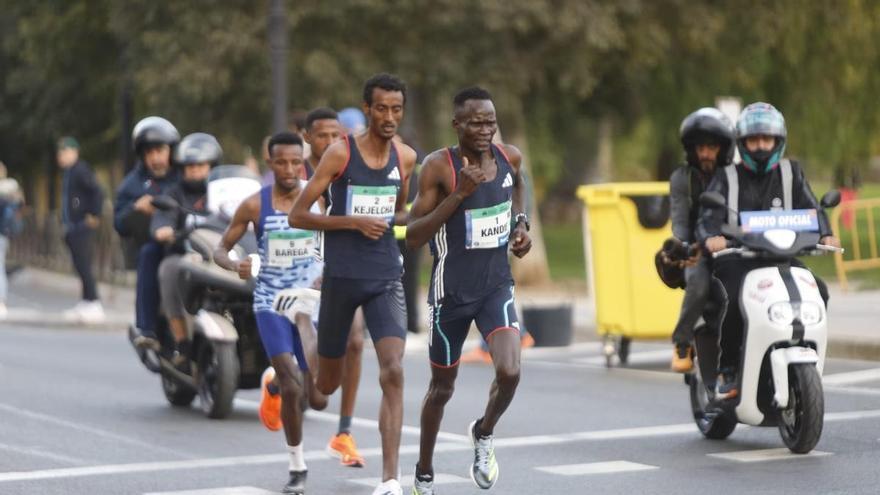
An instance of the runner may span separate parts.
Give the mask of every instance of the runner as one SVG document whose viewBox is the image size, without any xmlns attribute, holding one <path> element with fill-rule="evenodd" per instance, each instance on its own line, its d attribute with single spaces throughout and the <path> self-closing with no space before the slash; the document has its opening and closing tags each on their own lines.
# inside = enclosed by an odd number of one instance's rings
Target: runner
<svg viewBox="0 0 880 495">
<path fill-rule="evenodd" d="M 463 343 L 474 320 L 489 347 L 496 374 L 483 416 L 469 424 L 467 432 L 474 447 L 474 458 L 470 471 L 471 478 L 479 488 L 489 489 L 497 482 L 499 471 L 493 449 L 493 429 L 513 398 L 520 376 L 520 332 L 514 305 L 513 282 L 508 257 L 508 248 L 516 257 L 523 257 L 531 248 L 528 218 L 523 212 L 525 195 L 521 173 L 522 156 L 514 146 L 491 143 L 497 128 L 495 109 L 490 94 L 480 87 L 464 89 L 455 96 L 453 126 L 458 136 L 458 146 L 435 151 L 425 159 L 419 182 L 419 191 L 410 213 L 407 229 L 407 244 L 413 249 L 431 240 L 434 265 L 429 293 L 430 324 L 429 349 L 432 377 L 422 408 L 420 455 L 416 468 L 413 495 L 433 495 L 434 474 L 432 460 L 444 407 L 453 393 Z"/>
<path fill-rule="evenodd" d="M 325 263 L 319 315 L 317 389 L 328 395 L 339 387 L 343 376 L 347 343 L 355 310 L 361 307 L 375 347 L 380 367 L 380 383 L 383 393 L 379 419 L 383 454 L 382 481 L 373 493 L 377 495 L 403 494 L 398 479 L 398 460 L 402 414 L 403 368 L 402 363 L 406 333 L 406 314 L 401 278 L 402 268 L 401 257 L 390 226 L 406 221 L 407 179 L 413 170 L 416 158 L 415 150 L 392 141 L 404 114 L 406 86 L 399 78 L 388 74 L 379 74 L 369 79 L 364 86 L 363 108 L 368 120 L 367 129 L 361 134 L 348 136 L 325 152 L 311 180 L 295 203 L 290 215 L 290 224 L 297 228 L 324 231 L 322 251 Z M 328 190 L 330 198 L 327 215 L 310 212 L 311 205 Z"/>
<path fill-rule="evenodd" d="M 314 233 L 288 227 L 287 214 L 305 183 L 299 178 L 303 167 L 303 143 L 300 137 L 288 132 L 273 135 L 269 142 L 270 165 L 275 177 L 275 185 L 263 187 L 260 192 L 246 199 L 238 208 L 214 255 L 215 262 L 225 269 L 236 272 L 243 280 L 251 277 L 252 264 L 249 258 L 237 261 L 231 260 L 228 253 L 247 231 L 249 224 L 253 224 L 259 243 L 260 268 L 254 293 L 254 308 L 257 324 L 263 344 L 272 366 L 263 373 L 260 418 L 267 428 L 274 431 L 284 428 L 289 454 L 289 481 L 281 493 L 290 494 L 304 494 L 307 470 L 303 455 L 302 436 L 302 412 L 299 405 L 305 391 L 303 387 L 313 383 L 302 344 L 300 329 L 284 316 L 275 312 L 272 306 L 277 292 L 282 289 L 311 287 L 320 272 L 320 263 L 315 261 L 313 250 L 315 242 Z M 313 409 L 326 408 L 326 398 L 311 387 L 309 398 Z M 301 330 L 303 334 L 315 333 L 309 318 L 297 318 L 297 324 L 310 326 Z M 296 369 L 297 363 L 305 378 Z"/>
<path fill-rule="evenodd" d="M 362 312 L 358 310 L 351 328 L 346 349 L 343 376 L 341 386 L 341 396 L 340 415 L 337 433 L 328 441 L 327 453 L 338 458 L 344 466 L 363 467 L 366 462 L 357 449 L 351 430 L 352 421 L 361 372 L 361 365 L 364 341 L 364 326 Z M 311 156 L 305 161 L 305 178 L 311 178 L 320 160 L 329 146 L 342 139 L 343 130 L 337 114 L 334 110 L 325 107 L 312 110 L 306 117 L 303 139 L 311 146 Z"/>
</svg>

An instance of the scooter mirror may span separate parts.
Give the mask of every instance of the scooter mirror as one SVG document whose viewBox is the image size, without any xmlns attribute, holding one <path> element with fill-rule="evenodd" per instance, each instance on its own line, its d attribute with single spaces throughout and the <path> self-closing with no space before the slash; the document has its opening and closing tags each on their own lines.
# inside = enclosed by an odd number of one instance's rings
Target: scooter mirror
<svg viewBox="0 0 880 495">
<path fill-rule="evenodd" d="M 152 206 L 160 210 L 167 211 L 178 209 L 179 205 L 177 201 L 172 198 L 168 196 L 161 195 L 154 197 L 151 201 Z"/>
<path fill-rule="evenodd" d="M 726 208 L 726 201 L 724 197 L 719 193 L 715 191 L 708 191 L 702 193 L 699 198 L 701 206 L 710 207 Z"/>
<path fill-rule="evenodd" d="M 841 200 L 841 196 L 839 190 L 833 189 L 824 194 L 821 199 L 820 203 L 823 208 L 832 208 L 838 206 Z"/>
</svg>

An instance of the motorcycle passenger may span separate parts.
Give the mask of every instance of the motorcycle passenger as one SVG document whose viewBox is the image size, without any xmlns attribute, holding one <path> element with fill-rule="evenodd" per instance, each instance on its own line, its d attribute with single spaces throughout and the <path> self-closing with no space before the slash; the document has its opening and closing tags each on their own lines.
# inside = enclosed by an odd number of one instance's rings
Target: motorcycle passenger
<svg viewBox="0 0 880 495">
<path fill-rule="evenodd" d="M 708 186 L 716 170 L 731 163 L 734 155 L 734 132 L 732 122 L 716 108 L 706 107 L 693 112 L 684 119 L 680 128 L 680 139 L 686 155 L 686 162 L 672 173 L 670 180 L 671 215 L 673 236 L 680 244 L 681 251 L 687 253 L 688 258 L 681 260 L 663 259 L 668 264 L 677 264 L 684 268 L 685 294 L 678 321 L 672 335 L 674 350 L 671 367 L 674 372 L 687 373 L 693 368 L 693 346 L 694 328 L 702 313 L 710 292 L 711 273 L 710 258 L 701 254 L 702 249 L 697 249 L 696 226 L 699 215 L 699 196 Z"/>
<path fill-rule="evenodd" d="M 142 119 L 133 129 L 132 140 L 138 161 L 134 169 L 127 174 L 118 188 L 114 205 L 114 227 L 123 240 L 124 252 L 137 253 L 136 320 L 135 326 L 140 332 L 134 343 L 141 347 L 157 348 L 156 325 L 159 302 L 158 270 L 163 254 L 163 247 L 152 239 L 149 227 L 154 210 L 151 202 L 154 197 L 167 191 L 178 179 L 177 171 L 171 167 L 171 157 L 172 149 L 180 139 L 178 131 L 169 121 L 161 117 L 153 116 Z"/>
<path fill-rule="evenodd" d="M 716 191 L 726 198 L 728 207 L 738 212 L 778 209 L 815 209 L 818 214 L 820 243 L 836 247 L 840 246 L 839 240 L 833 235 L 827 217 L 821 208 L 808 183 L 803 170 L 796 161 L 783 158 L 787 139 L 784 116 L 770 104 L 758 102 L 747 106 L 739 116 L 736 127 L 738 148 L 741 158 L 740 162 L 717 171 L 707 191 Z M 740 290 L 746 274 L 756 268 L 768 265 L 767 261 L 720 257 L 714 261 L 714 273 L 724 286 L 729 303 L 722 326 L 719 363 L 719 376 L 716 385 L 716 398 L 729 399 L 738 396 L 738 369 L 740 362 L 744 322 L 739 303 Z M 727 248 L 727 239 L 721 235 L 721 224 L 739 225 L 739 216 L 725 207 L 702 208 L 699 221 L 697 236 L 711 254 Z M 816 276 L 816 282 L 826 304 L 828 299 L 827 286 Z M 791 265 L 803 266 L 796 259 Z"/>
<path fill-rule="evenodd" d="M 214 136 L 204 133 L 195 133 L 185 136 L 177 147 L 175 161 L 182 167 L 181 180 L 167 191 L 166 195 L 183 208 L 163 211 L 158 209 L 153 216 L 150 229 L 154 240 L 165 246 L 166 254 L 159 267 L 159 282 L 162 308 L 167 319 L 175 345 L 171 359 L 178 365 L 184 363 L 189 350 L 189 332 L 187 326 L 186 314 L 179 276 L 180 268 L 185 250 L 177 235 L 193 221 L 192 213 L 203 213 L 207 216 L 207 184 L 211 168 L 219 164 L 222 157 L 222 148 Z"/>
</svg>

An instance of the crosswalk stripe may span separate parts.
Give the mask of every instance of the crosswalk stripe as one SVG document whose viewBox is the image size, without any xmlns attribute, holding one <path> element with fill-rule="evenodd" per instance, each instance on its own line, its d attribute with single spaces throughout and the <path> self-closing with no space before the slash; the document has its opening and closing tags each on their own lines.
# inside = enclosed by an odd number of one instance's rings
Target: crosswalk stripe
<svg viewBox="0 0 880 495">
<path fill-rule="evenodd" d="M 436 473 L 434 484 L 437 485 L 453 484 L 458 483 L 470 483 L 470 479 L 455 475 L 442 473 Z M 374 487 L 383 481 L 377 477 L 370 477 L 368 478 L 362 478 L 348 479 L 349 482 L 365 486 Z M 406 483 L 404 486 L 408 486 Z"/>
<path fill-rule="evenodd" d="M 238 487 L 212 488 L 206 489 L 187 490 L 179 491 L 153 492 L 146 493 L 143 495 L 273 495 L 278 493 L 250 486 L 240 486 Z"/>
<path fill-rule="evenodd" d="M 762 462 L 780 460 L 787 460 L 800 459 L 833 455 L 831 452 L 815 451 L 805 454 L 795 454 L 786 448 L 775 448 L 773 449 L 766 449 L 716 453 L 707 454 L 706 456 L 732 461 L 743 463 Z"/>
<path fill-rule="evenodd" d="M 643 464 L 628 461 L 619 460 L 613 461 L 577 464 L 535 467 L 536 470 L 556 475 L 569 476 L 574 476 L 628 472 L 646 471 L 659 469 L 658 466 Z"/>
</svg>

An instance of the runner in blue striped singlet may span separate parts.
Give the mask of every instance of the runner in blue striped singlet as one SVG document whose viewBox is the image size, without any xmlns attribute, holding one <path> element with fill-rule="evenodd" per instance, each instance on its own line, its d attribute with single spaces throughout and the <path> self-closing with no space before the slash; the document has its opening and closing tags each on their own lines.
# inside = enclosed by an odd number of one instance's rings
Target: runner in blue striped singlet
<svg viewBox="0 0 880 495">
<path fill-rule="evenodd" d="M 467 431 L 475 449 L 469 476 L 479 488 L 489 489 L 497 482 L 499 472 L 493 448 L 493 429 L 512 400 L 519 380 L 520 360 L 520 336 L 513 295 L 513 280 L 508 259 L 508 251 L 518 257 L 524 256 L 531 248 L 528 219 L 524 212 L 525 194 L 521 172 L 522 156 L 514 146 L 492 143 L 497 127 L 495 107 L 487 90 L 475 87 L 463 90 L 455 96 L 453 126 L 458 136 L 459 146 L 438 150 L 426 157 L 421 171 L 418 194 L 411 209 L 407 229 L 407 247 L 416 249 L 430 240 L 434 263 L 429 297 L 430 320 L 429 349 L 432 377 L 422 408 L 420 454 L 416 469 L 413 493 L 417 495 L 433 495 L 433 453 L 445 405 L 452 396 L 463 343 L 474 321 L 488 345 L 496 374 L 482 418 L 471 422 Z"/>
<path fill-rule="evenodd" d="M 323 232 L 322 253 L 325 261 L 318 327 L 318 371 L 317 388 L 328 395 L 339 387 L 343 374 L 347 341 L 355 310 L 361 307 L 381 366 L 379 379 L 383 394 L 380 416 L 383 456 L 382 481 L 374 491 L 375 495 L 402 495 L 398 478 L 398 460 L 402 414 L 403 355 L 406 335 L 406 309 L 401 281 L 402 260 L 391 226 L 405 224 L 408 178 L 415 167 L 416 153 L 409 146 L 393 142 L 404 111 L 406 88 L 403 82 L 390 74 L 379 74 L 365 83 L 363 108 L 369 127 L 361 134 L 349 136 L 342 142 L 331 145 L 322 158 L 312 178 L 294 205 L 290 218 L 291 226 Z M 330 192 L 326 216 L 310 213 L 310 207 L 326 192 Z"/>
<path fill-rule="evenodd" d="M 311 406 L 317 409 L 326 408 L 327 398 L 315 389 L 308 362 L 315 366 L 314 349 L 304 348 L 300 330 L 306 336 L 314 332 L 310 317 L 297 318 L 298 324 L 309 328 L 299 328 L 286 317 L 272 310 L 276 294 L 283 289 L 312 287 L 320 276 L 322 266 L 315 256 L 316 236 L 313 231 L 291 228 L 287 220 L 287 214 L 306 183 L 299 178 L 303 167 L 303 142 L 299 136 L 286 132 L 273 135 L 268 144 L 270 166 L 274 174 L 274 184 L 263 188 L 240 205 L 214 254 L 214 260 L 221 267 L 236 272 L 243 280 L 252 277 L 252 263 L 250 259 L 232 261 L 228 254 L 252 224 L 258 239 L 260 264 L 254 295 L 254 311 L 261 339 L 272 366 L 263 373 L 260 418 L 270 431 L 284 428 L 289 454 L 289 481 L 281 493 L 304 494 L 307 471 L 302 448 L 302 412 L 299 405 L 305 387 L 309 387 L 308 395 Z"/>
</svg>

